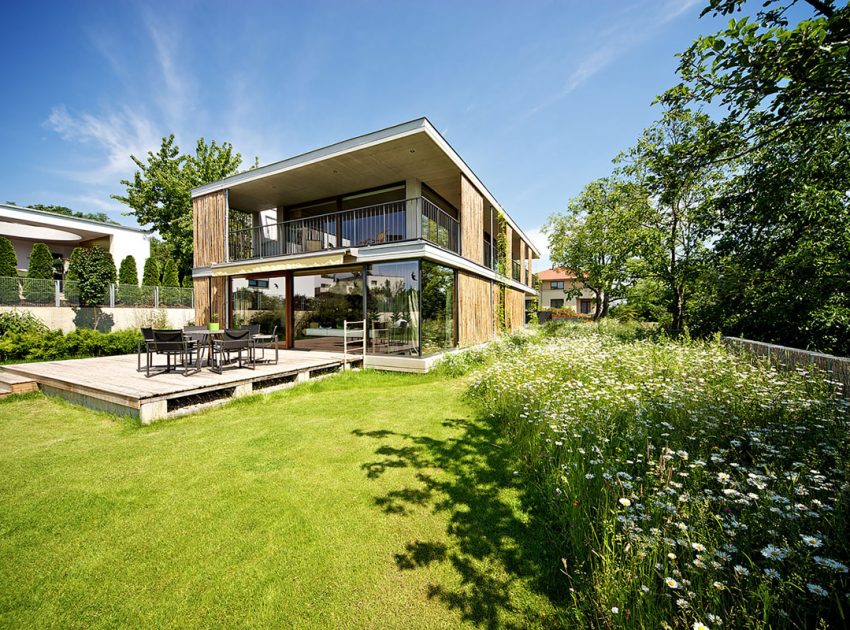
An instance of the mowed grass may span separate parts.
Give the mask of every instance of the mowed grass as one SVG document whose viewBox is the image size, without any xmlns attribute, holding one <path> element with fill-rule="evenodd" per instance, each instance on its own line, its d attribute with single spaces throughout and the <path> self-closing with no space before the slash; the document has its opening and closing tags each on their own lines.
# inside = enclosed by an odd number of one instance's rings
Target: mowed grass
<svg viewBox="0 0 850 630">
<path fill-rule="evenodd" d="M 548 568 L 557 566 L 535 540 L 533 518 L 523 510 L 507 447 L 488 424 L 477 420 L 461 398 L 464 382 L 436 377 L 368 372 L 338 375 L 281 392 L 245 399 L 210 411 L 145 427 L 38 395 L 0 400 L 0 625 L 7 627 L 370 627 L 547 626 L 558 622 L 547 592 Z"/>
</svg>

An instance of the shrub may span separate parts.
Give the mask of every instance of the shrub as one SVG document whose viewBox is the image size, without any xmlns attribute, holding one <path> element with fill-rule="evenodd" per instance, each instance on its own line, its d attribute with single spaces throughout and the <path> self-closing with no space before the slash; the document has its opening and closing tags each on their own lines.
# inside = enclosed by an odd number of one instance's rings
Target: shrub
<svg viewBox="0 0 850 630">
<path fill-rule="evenodd" d="M 139 300 L 138 279 L 137 265 L 135 259 L 132 255 L 128 255 L 122 260 L 119 268 L 118 279 L 117 299 L 121 304 L 130 305 L 136 304 Z"/>
<path fill-rule="evenodd" d="M 24 297 L 27 301 L 42 304 L 51 302 L 54 298 L 55 287 L 53 281 L 53 256 L 45 243 L 34 243 L 31 252 L 28 271 L 23 287 Z"/>
<path fill-rule="evenodd" d="M 0 361 L 8 362 L 15 361 L 41 361 L 125 354 L 136 353 L 137 343 L 141 336 L 138 330 L 124 330 L 106 333 L 88 329 L 77 329 L 65 335 L 59 330 L 47 330 L 43 327 L 38 330 L 9 331 L 0 337 Z"/>
<path fill-rule="evenodd" d="M 74 263 L 74 254 L 78 254 L 74 267 L 77 280 L 77 290 L 79 294 L 79 302 L 81 306 L 95 306 L 103 304 L 110 284 L 115 282 L 116 276 L 115 265 L 111 253 L 101 247 L 81 248 L 72 254 L 72 263 Z"/>
<path fill-rule="evenodd" d="M 20 300 L 20 284 L 17 278 L 17 260 L 14 248 L 11 242 L 8 238 L 0 236 L 0 304 L 17 304 Z"/>
<path fill-rule="evenodd" d="M 16 333 L 43 333 L 48 330 L 46 325 L 40 320 L 28 311 L 21 311 L 13 310 L 9 312 L 0 313 L 0 336 L 4 336 L 7 332 Z"/>
<path fill-rule="evenodd" d="M 6 237 L 0 236 L 0 277 L 17 277 L 17 260 L 14 248 L 10 240 Z"/>
<path fill-rule="evenodd" d="M 143 270 L 142 286 L 148 286 L 152 287 L 160 285 L 160 270 L 157 261 L 152 256 L 146 259 Z"/>
</svg>

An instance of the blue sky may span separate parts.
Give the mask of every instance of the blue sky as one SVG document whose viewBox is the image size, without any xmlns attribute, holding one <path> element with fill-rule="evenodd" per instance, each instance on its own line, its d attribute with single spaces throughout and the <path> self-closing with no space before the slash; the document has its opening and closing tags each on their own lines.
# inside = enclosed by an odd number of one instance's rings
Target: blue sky
<svg viewBox="0 0 850 630">
<path fill-rule="evenodd" d="M 699 34 L 718 30 L 708 18 L 697 19 L 704 2 L 693 0 L 516 1 L 346 2 L 196 2 L 180 0 L 173 2 L 100 2 L 12 3 L 4 7 L 5 28 L 0 47 L 5 95 L 0 104 L 0 201 L 65 205 L 78 210 L 104 211 L 125 224 L 134 222 L 109 195 L 124 192 L 120 182 L 135 170 L 129 156 L 157 148 L 162 136 L 174 132 L 182 149 L 190 150 L 198 137 L 232 142 L 249 163 L 257 155 L 262 164 L 424 115 L 434 123 L 522 227 L 543 247 L 539 227 L 589 180 L 610 173 L 612 157 L 630 145 L 659 114 L 651 99 L 675 82 L 676 55 Z"/>
</svg>

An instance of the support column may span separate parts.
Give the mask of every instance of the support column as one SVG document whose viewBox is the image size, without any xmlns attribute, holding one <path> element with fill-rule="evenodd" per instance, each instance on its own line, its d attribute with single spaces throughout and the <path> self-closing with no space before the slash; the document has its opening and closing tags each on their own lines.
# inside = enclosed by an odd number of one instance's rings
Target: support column
<svg viewBox="0 0 850 630">
<path fill-rule="evenodd" d="M 422 196 L 422 184 L 420 180 L 416 179 L 407 179 L 405 183 L 405 199 L 409 200 L 406 205 L 406 231 L 405 238 L 410 239 L 421 237 L 420 202 L 418 199 Z"/>
<path fill-rule="evenodd" d="M 294 348 L 294 306 L 293 302 L 294 286 L 294 279 L 292 271 L 284 273 L 285 295 L 285 348 L 290 349 Z"/>
</svg>

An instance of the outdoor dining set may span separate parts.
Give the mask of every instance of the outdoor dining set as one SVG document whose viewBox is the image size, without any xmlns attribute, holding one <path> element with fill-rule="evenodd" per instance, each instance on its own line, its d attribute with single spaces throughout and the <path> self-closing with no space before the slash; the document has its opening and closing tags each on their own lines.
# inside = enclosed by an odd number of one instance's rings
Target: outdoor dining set
<svg viewBox="0 0 850 630">
<path fill-rule="evenodd" d="M 182 329 L 166 329 L 140 328 L 143 339 L 138 342 L 137 371 L 142 372 L 148 377 L 166 373 L 179 372 L 186 376 L 200 372 L 204 366 L 221 375 L 225 369 L 238 368 L 255 369 L 258 362 L 278 362 L 277 327 L 269 334 L 261 334 L 259 325 L 249 325 L 234 329 L 210 330 L 205 326 L 187 326 Z"/>
</svg>

